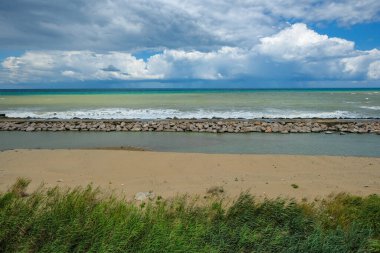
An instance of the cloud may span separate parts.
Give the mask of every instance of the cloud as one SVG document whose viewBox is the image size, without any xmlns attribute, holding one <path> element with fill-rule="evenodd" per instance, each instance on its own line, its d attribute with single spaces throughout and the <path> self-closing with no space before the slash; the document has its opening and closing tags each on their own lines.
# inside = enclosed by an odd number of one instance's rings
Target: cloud
<svg viewBox="0 0 380 253">
<path fill-rule="evenodd" d="M 380 61 L 377 61 L 370 63 L 368 70 L 367 76 L 371 79 L 379 79 L 380 81 Z"/>
<path fill-rule="evenodd" d="M 376 0 L 365 0 L 361 1 L 353 0 L 311 0 L 307 1 L 287 0 L 274 0 L 270 1 L 265 1 L 266 9 L 274 16 L 280 16 L 284 18 L 298 19 L 304 22 L 336 22 L 342 25 L 352 25 L 360 23 L 371 22 L 380 20 L 380 1 Z"/>
<path fill-rule="evenodd" d="M 146 64 L 143 60 L 137 59 L 129 53 L 119 52 L 97 53 L 89 51 L 34 51 L 28 52 L 19 57 L 8 57 L 2 63 L 3 68 L 8 74 L 7 81 L 14 82 L 34 82 L 38 81 L 51 82 L 63 81 L 68 79 L 81 80 L 117 80 L 156 79 L 160 76 L 150 75 L 146 68 Z"/>
<path fill-rule="evenodd" d="M 308 29 L 306 25 L 302 23 L 297 23 L 288 28 L 285 29 L 274 35 L 260 39 L 260 43 L 258 47 L 259 52 L 266 55 L 271 56 L 276 59 L 281 61 L 313 59 L 347 56 L 354 52 L 354 43 L 340 38 L 330 38 L 326 35 L 321 35 L 310 29 Z"/>
<path fill-rule="evenodd" d="M 225 47 L 215 51 L 207 52 L 175 50 L 167 50 L 150 58 L 147 63 L 148 72 L 160 75 L 165 79 L 178 78 L 189 79 L 193 78 L 213 80 L 222 79 L 231 79 L 243 77 L 259 80 L 342 80 L 361 80 L 378 79 L 378 66 L 376 62 L 380 60 L 379 50 L 363 51 L 355 50 L 354 42 L 317 33 L 301 23 L 296 23 L 271 36 L 261 38 L 259 44 L 249 49 L 234 47 Z"/>
<path fill-rule="evenodd" d="M 341 63 L 343 66 L 343 72 L 347 74 L 350 78 L 363 78 L 376 79 L 380 79 L 380 71 L 379 67 L 380 55 L 380 50 L 375 49 L 368 51 L 359 51 L 360 55 L 354 57 L 350 57 L 342 59 Z"/>
<path fill-rule="evenodd" d="M 362 1 L 352 0 L 312 0 L 308 1 L 290 0 L 255 1 L 249 0 L 234 1 L 226 0 L 191 0 L 187 1 L 177 0 L 119 0 L 97 1 L 73 0 L 60 1 L 38 0 L 13 0 L 11 1 L 0 1 L 0 48 L 5 49 L 30 50 L 59 50 L 72 51 L 76 50 L 107 51 L 129 51 L 152 48 L 169 49 L 198 50 L 202 51 L 216 50 L 224 46 L 233 47 L 248 48 L 258 43 L 260 38 L 269 36 L 286 27 L 286 21 L 291 20 L 305 23 L 314 22 L 320 22 L 325 23 L 336 22 L 343 25 L 380 21 L 380 0 L 366 0 Z"/>
<path fill-rule="evenodd" d="M 283 67 L 287 67 L 287 71 L 291 70 L 293 77 L 318 80 L 330 79 L 357 80 L 378 79 L 376 60 L 380 60 L 380 51 L 376 49 L 365 51 L 356 50 L 354 47 L 354 42 L 339 38 L 333 37 L 331 38 L 326 35 L 321 35 L 310 29 L 304 23 L 296 23 L 289 27 L 284 29 L 278 33 L 260 40 L 260 44 L 256 46 L 257 51 L 262 55 L 268 56 L 268 60 L 272 61 L 271 66 L 278 62 Z"/>
<path fill-rule="evenodd" d="M 113 51 L 104 53 L 98 53 L 91 51 L 30 51 L 19 57 L 8 57 L 3 61 L 0 76 L 4 77 L 2 81 L 23 82 L 54 82 L 76 80 L 145 80 L 149 79 L 166 80 L 192 80 L 196 79 L 211 80 L 235 80 L 243 78 L 251 80 L 288 80 L 292 81 L 307 80 L 348 80 L 352 81 L 375 80 L 380 80 L 380 51 L 376 49 L 365 51 L 355 50 L 353 42 L 338 38 L 332 38 L 317 33 L 301 23 L 297 23 L 272 35 L 260 39 L 260 43 L 249 48 L 224 46 L 218 49 L 206 51 L 175 49 L 167 49 L 144 60 L 138 59 L 130 53 Z"/>
<path fill-rule="evenodd" d="M 249 61 L 248 63 L 247 51 L 238 48 L 224 47 L 216 51 L 207 52 L 191 51 L 187 52 L 182 50 L 166 50 L 161 54 L 154 55 L 148 59 L 147 65 L 149 72 L 157 75 L 161 75 L 167 79 L 206 79 L 210 80 L 225 79 L 230 79 L 239 76 L 248 72 Z"/>
<path fill-rule="evenodd" d="M 104 51 L 115 50 L 120 51 L 150 48 L 206 47 L 220 45 L 217 39 L 204 30 L 200 24 L 186 12 L 176 8 L 170 2 L 145 0 L 137 1 L 121 0 L 99 1 L 69 0 L 62 2 L 42 0 L 29 1 L 25 0 L 14 0 L 10 1 L 0 1 L 0 48 L 39 50 L 89 50 Z"/>
</svg>

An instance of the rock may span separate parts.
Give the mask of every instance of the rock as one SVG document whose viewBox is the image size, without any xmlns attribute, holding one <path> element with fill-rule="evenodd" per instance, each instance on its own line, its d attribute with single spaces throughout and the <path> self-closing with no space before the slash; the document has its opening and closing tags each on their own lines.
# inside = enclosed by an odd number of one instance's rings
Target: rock
<svg viewBox="0 0 380 253">
<path fill-rule="evenodd" d="M 223 128 L 217 131 L 221 133 L 227 132 L 227 128 L 223 127 L 221 127 Z"/>
<path fill-rule="evenodd" d="M 252 132 L 261 132 L 262 130 L 260 126 L 252 126 L 244 128 L 247 130 L 245 131 Z"/>
<path fill-rule="evenodd" d="M 272 132 L 272 128 L 271 127 L 267 127 L 265 130 L 265 133 L 271 133 Z"/>
<path fill-rule="evenodd" d="M 153 192 L 138 192 L 137 194 L 136 192 L 134 199 L 138 201 L 141 201 L 150 200 L 154 199 L 155 195 Z"/>
<path fill-rule="evenodd" d="M 30 132 L 35 130 L 36 129 L 32 126 L 28 126 L 25 131 Z"/>
<path fill-rule="evenodd" d="M 334 122 L 320 123 L 306 120 L 302 121 L 289 122 L 283 121 L 249 121 L 242 119 L 232 119 L 226 120 L 218 119 L 217 121 L 208 119 L 180 120 L 169 120 L 145 121 L 141 120 L 129 121 L 85 121 L 81 120 L 73 121 L 42 121 L 32 122 L 28 121 L 20 122 L 0 122 L 0 131 L 64 131 L 68 130 L 73 131 L 100 131 L 104 132 L 115 131 L 132 131 L 141 132 L 153 131 L 180 132 L 184 131 L 197 132 L 222 133 L 239 133 L 256 132 L 279 133 L 299 133 L 322 132 L 329 134 L 336 132 L 355 133 L 370 133 L 379 134 L 380 130 L 380 122 L 350 122 L 340 123 Z"/>
</svg>

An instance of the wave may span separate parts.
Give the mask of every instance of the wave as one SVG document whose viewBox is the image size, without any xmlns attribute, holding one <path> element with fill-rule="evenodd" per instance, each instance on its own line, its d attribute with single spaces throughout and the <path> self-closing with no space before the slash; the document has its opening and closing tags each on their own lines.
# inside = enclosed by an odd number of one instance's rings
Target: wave
<svg viewBox="0 0 380 253">
<path fill-rule="evenodd" d="M 198 119 L 207 118 L 209 119 L 214 118 L 242 118 L 246 119 L 265 118 L 369 118 L 370 116 L 347 111 L 333 111 L 329 112 L 307 111 L 273 109 L 267 109 L 263 111 L 233 110 L 220 110 L 202 109 L 186 111 L 182 111 L 177 109 L 155 109 L 157 108 L 139 109 L 113 108 L 104 108 L 102 109 L 88 109 L 61 111 L 45 111 L 37 110 L 33 111 L 27 110 L 16 110 L 6 111 L 5 113 L 7 117 L 18 118 L 26 118 L 49 119 L 55 118 L 60 119 L 72 119 L 76 118 L 83 119 L 161 119 L 170 118 L 189 119 L 194 118 Z"/>
<path fill-rule="evenodd" d="M 380 106 L 360 106 L 360 108 L 365 109 L 376 110 L 380 110 Z"/>
</svg>

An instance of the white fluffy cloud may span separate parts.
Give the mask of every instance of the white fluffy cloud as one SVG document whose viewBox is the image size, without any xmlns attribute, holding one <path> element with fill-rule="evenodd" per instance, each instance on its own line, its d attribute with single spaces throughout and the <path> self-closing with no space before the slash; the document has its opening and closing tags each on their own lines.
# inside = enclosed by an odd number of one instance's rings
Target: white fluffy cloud
<svg viewBox="0 0 380 253">
<path fill-rule="evenodd" d="M 163 75 L 164 78 L 189 79 L 205 79 L 212 80 L 237 77 L 249 71 L 248 66 L 249 64 L 247 55 L 247 51 L 238 48 L 224 47 L 216 51 L 208 52 L 191 51 L 187 52 L 182 50 L 166 50 L 161 54 L 155 55 L 149 58 L 147 63 L 149 72 L 158 75 Z"/>
<path fill-rule="evenodd" d="M 280 62 L 284 67 L 293 63 L 294 69 L 299 74 L 316 79 L 337 79 L 356 80 L 379 79 L 378 71 L 376 62 L 380 59 L 380 51 L 376 49 L 365 51 L 355 50 L 354 46 L 354 42 L 339 38 L 333 37 L 331 38 L 326 35 L 321 35 L 310 29 L 304 23 L 298 23 L 284 29 L 278 33 L 268 37 L 262 38 L 256 48 L 261 55 L 265 55 L 275 62 Z"/>
<path fill-rule="evenodd" d="M 288 28 L 287 28 L 272 36 L 260 39 L 260 43 L 258 47 L 259 52 L 279 60 L 283 60 L 287 61 L 292 60 L 317 59 L 323 57 L 337 57 L 348 56 L 354 52 L 354 44 L 353 42 L 338 38 L 330 38 L 326 35 L 321 35 L 312 30 L 308 29 L 306 25 L 301 23 L 297 23 Z"/>
<path fill-rule="evenodd" d="M 5 77 L 3 81 L 24 82 L 75 80 L 130 80 L 161 79 L 166 80 L 181 79 L 225 80 L 238 78 L 263 79 L 298 80 L 302 79 L 325 80 L 380 80 L 380 51 L 376 49 L 365 51 L 355 50 L 353 42 L 338 38 L 330 38 L 325 35 L 321 35 L 310 29 L 305 24 L 297 23 L 269 36 L 260 39 L 258 44 L 253 44 L 250 48 L 232 47 L 222 47 L 216 50 L 207 51 L 191 50 L 165 50 L 152 56 L 146 60 L 138 59 L 130 53 L 120 52 L 97 53 L 90 51 L 30 51 L 19 57 L 9 57 L 2 62 L 1 76 Z"/>
<path fill-rule="evenodd" d="M 47 81 L 61 81 L 66 79 L 87 80 L 109 80 L 114 79 L 119 80 L 154 79 L 161 78 L 157 75 L 149 75 L 146 64 L 142 59 L 137 59 L 129 53 L 120 52 L 98 53 L 87 51 L 34 51 L 28 52 L 19 57 L 8 57 L 1 64 L 9 76 L 8 80 L 12 82 L 27 82 L 44 80 Z"/>
<path fill-rule="evenodd" d="M 380 79 L 380 70 L 379 66 L 380 56 L 380 50 L 375 49 L 368 51 L 359 51 L 359 56 L 345 58 L 341 60 L 341 64 L 343 65 L 343 69 L 344 73 L 348 74 L 350 77 L 365 76 L 370 79 Z"/>
</svg>

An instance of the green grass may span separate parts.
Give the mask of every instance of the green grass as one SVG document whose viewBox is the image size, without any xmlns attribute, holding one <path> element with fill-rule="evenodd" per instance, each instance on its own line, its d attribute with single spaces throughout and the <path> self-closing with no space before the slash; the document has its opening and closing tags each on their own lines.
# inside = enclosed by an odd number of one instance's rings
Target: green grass
<svg viewBox="0 0 380 253">
<path fill-rule="evenodd" d="M 129 202 L 124 199 L 107 194 L 90 186 L 68 190 L 42 187 L 28 195 L 24 191 L 30 181 L 21 178 L 9 191 L 0 194 L 0 252 L 380 252 L 380 197 L 376 195 L 365 197 L 358 197 L 345 194 L 336 195 L 317 202 L 298 202 L 286 199 L 263 200 L 259 201 L 249 194 L 244 193 L 231 204 L 216 196 L 206 199 L 198 199 L 185 196 L 180 196 L 173 199 L 157 199 L 144 204 Z"/>
</svg>

